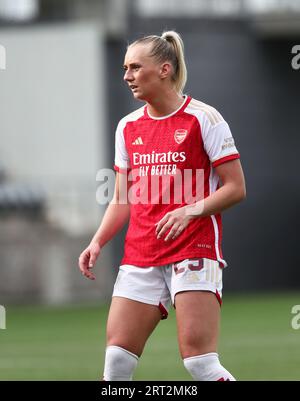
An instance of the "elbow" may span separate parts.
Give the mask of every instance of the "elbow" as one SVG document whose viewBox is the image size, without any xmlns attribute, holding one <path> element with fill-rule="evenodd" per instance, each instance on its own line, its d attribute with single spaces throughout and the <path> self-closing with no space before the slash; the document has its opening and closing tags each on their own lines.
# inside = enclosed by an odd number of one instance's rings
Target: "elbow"
<svg viewBox="0 0 300 401">
<path fill-rule="evenodd" d="M 244 201 L 246 198 L 246 188 L 244 184 L 243 186 L 239 187 L 236 192 L 236 199 L 237 203 Z"/>
</svg>

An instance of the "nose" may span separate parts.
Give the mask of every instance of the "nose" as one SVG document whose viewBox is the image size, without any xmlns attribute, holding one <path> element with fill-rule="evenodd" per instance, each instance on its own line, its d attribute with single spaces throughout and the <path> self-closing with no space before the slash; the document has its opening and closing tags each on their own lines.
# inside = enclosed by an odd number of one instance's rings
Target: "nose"
<svg viewBox="0 0 300 401">
<path fill-rule="evenodd" d="M 132 81 L 133 77 L 132 79 L 132 74 L 128 71 L 130 70 L 126 70 L 123 78 L 125 82 Z"/>
</svg>

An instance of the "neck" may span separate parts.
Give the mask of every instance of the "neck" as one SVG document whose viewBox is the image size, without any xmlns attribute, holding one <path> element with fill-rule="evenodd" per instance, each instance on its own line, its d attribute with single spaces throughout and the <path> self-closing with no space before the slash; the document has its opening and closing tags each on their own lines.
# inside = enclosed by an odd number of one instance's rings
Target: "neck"
<svg viewBox="0 0 300 401">
<path fill-rule="evenodd" d="M 175 92 L 170 93 L 162 95 L 161 93 L 158 97 L 150 100 L 152 101 L 147 101 L 147 109 L 149 114 L 154 117 L 162 117 L 168 115 L 172 113 L 176 110 L 182 105 L 184 100 L 182 95 L 179 94 Z"/>
</svg>

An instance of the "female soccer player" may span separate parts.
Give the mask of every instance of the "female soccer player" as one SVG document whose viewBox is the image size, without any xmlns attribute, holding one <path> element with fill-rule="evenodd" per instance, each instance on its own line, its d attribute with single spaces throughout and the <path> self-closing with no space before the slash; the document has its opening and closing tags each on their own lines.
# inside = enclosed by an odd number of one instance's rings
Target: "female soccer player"
<svg viewBox="0 0 300 401">
<path fill-rule="evenodd" d="M 146 342 L 160 320 L 167 317 L 169 302 L 175 305 L 179 346 L 184 365 L 193 378 L 198 381 L 235 381 L 234 377 L 220 364 L 217 348 L 222 290 L 222 271 L 226 265 L 221 248 L 222 230 L 220 212 L 243 200 L 245 196 L 245 182 L 238 154 L 228 125 L 217 110 L 206 104 L 183 94 L 186 78 L 183 43 L 180 36 L 172 30 L 159 36 L 147 36 L 136 41 L 128 47 L 124 60 L 125 80 L 135 99 L 145 102 L 144 106 L 121 119 L 116 130 L 115 155 L 116 182 L 113 199 L 108 206 L 100 226 L 89 245 L 79 256 L 79 266 L 83 275 L 90 279 L 96 279 L 91 270 L 105 245 L 129 221 L 124 254 L 114 288 L 107 324 L 107 344 L 103 379 L 107 381 L 132 380 L 133 374 Z"/>
</svg>

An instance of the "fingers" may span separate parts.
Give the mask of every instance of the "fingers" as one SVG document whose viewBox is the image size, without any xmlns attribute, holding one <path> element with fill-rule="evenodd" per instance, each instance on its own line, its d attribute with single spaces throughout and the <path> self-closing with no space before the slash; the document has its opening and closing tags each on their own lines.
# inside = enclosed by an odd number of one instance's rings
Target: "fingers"
<svg viewBox="0 0 300 401">
<path fill-rule="evenodd" d="M 162 238 L 167 231 L 173 226 L 173 223 L 171 222 L 167 222 L 161 229 L 158 233 L 157 237 L 158 239 Z M 166 240 L 167 236 L 165 239 Z"/>
<path fill-rule="evenodd" d="M 86 277 L 91 280 L 95 280 L 95 277 L 92 272 L 91 272 L 87 269 L 83 272 L 81 273 Z"/>
<path fill-rule="evenodd" d="M 175 217 L 173 217 L 171 213 L 167 213 L 159 222 L 155 223 L 156 229 L 156 233 L 157 239 L 159 239 L 163 237 L 168 230 L 170 230 L 166 237 L 165 237 L 164 241 L 168 241 L 171 239 L 173 240 L 177 238 L 181 233 L 184 229 L 186 225 L 184 221 Z"/>
<path fill-rule="evenodd" d="M 155 224 L 156 226 L 156 234 L 158 239 L 160 239 L 163 235 L 172 225 L 172 220 L 168 221 L 169 217 L 168 212 L 160 221 Z"/>
<path fill-rule="evenodd" d="M 157 239 L 159 239 L 163 237 L 166 232 L 170 229 L 169 233 L 167 235 L 164 240 L 165 241 L 167 241 L 171 239 L 176 239 L 180 234 L 183 230 L 184 228 L 180 223 L 176 223 L 168 222 L 161 228 L 157 235 Z"/>
<path fill-rule="evenodd" d="M 96 258 L 94 255 L 92 259 L 89 251 L 87 250 L 80 255 L 79 260 L 79 268 L 82 274 L 83 275 L 88 278 L 92 280 L 95 280 L 95 276 L 94 275 L 90 270 L 93 266 L 95 262 Z"/>
<path fill-rule="evenodd" d="M 177 238 L 183 230 L 183 227 L 179 224 L 175 225 L 174 225 L 168 234 L 165 239 L 165 241 L 167 241 L 171 239 L 173 240 Z"/>
<path fill-rule="evenodd" d="M 96 253 L 92 252 L 91 251 L 89 262 L 89 266 L 91 269 L 94 265 L 96 261 L 98 255 Z"/>
</svg>

